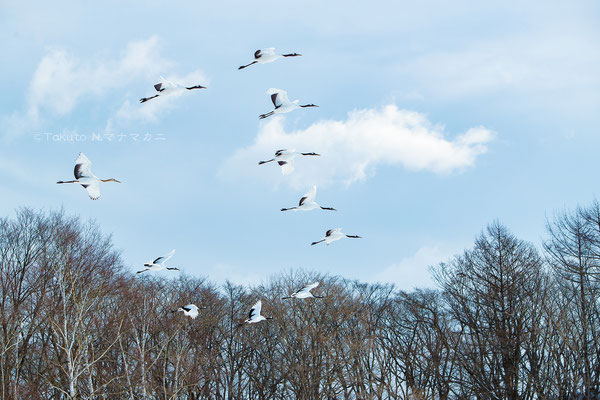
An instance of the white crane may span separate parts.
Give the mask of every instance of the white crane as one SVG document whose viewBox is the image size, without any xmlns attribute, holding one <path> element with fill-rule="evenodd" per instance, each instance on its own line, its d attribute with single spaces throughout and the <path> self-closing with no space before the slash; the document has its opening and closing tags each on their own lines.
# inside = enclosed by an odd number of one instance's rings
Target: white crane
<svg viewBox="0 0 600 400">
<path fill-rule="evenodd" d="M 253 323 L 257 323 L 264 320 L 272 319 L 274 317 L 265 317 L 261 315 L 260 314 L 262 305 L 262 301 L 258 300 L 251 309 L 249 313 L 248 318 L 243 322 L 249 324 Z"/>
<path fill-rule="evenodd" d="M 324 207 L 315 202 L 316 192 L 316 185 L 314 185 L 311 190 L 308 191 L 300 200 L 298 206 L 294 207 L 286 208 L 282 208 L 281 211 L 286 211 L 290 210 L 297 211 L 308 211 L 319 208 L 326 210 L 338 211 L 334 208 L 328 207 Z"/>
<path fill-rule="evenodd" d="M 139 103 L 143 103 L 160 96 L 165 96 L 185 92 L 186 90 L 201 89 L 206 89 L 206 87 L 199 85 L 192 86 L 188 87 L 178 84 L 161 77 L 161 81 L 153 86 L 158 93 L 153 96 L 141 98 Z"/>
<path fill-rule="evenodd" d="M 255 51 L 254 55 L 254 59 L 250 64 L 240 66 L 238 69 L 239 70 L 243 69 L 251 65 L 258 63 L 263 64 L 272 62 L 280 58 L 285 57 L 294 57 L 302 55 L 297 53 L 283 54 L 275 54 L 275 48 L 268 48 L 264 49 Z"/>
<path fill-rule="evenodd" d="M 283 299 L 298 298 L 298 299 L 313 298 L 324 298 L 324 296 L 320 296 L 314 295 L 310 291 L 318 286 L 319 286 L 319 282 L 314 282 L 314 283 L 307 285 L 286 297 L 281 298 Z"/>
<path fill-rule="evenodd" d="M 79 153 L 74 170 L 75 180 L 67 181 L 58 181 L 57 184 L 78 183 L 85 188 L 91 200 L 97 200 L 100 195 L 99 182 L 113 182 L 122 183 L 114 178 L 106 179 L 100 179 L 91 172 L 91 162 L 83 153 Z"/>
<path fill-rule="evenodd" d="M 199 314 L 199 309 L 204 309 L 208 308 L 206 306 L 202 307 L 198 307 L 194 304 L 189 304 L 176 309 L 178 310 L 170 311 L 173 313 L 179 312 L 179 311 L 183 312 L 184 315 L 190 317 L 191 319 L 195 319 Z"/>
<path fill-rule="evenodd" d="M 341 228 L 335 228 L 327 231 L 324 239 L 314 242 L 311 243 L 311 245 L 315 245 L 322 242 L 326 242 L 326 245 L 328 245 L 335 241 L 336 241 L 345 237 L 352 238 L 361 238 L 360 236 L 356 235 L 347 235 L 343 233 L 342 234 Z"/>
<path fill-rule="evenodd" d="M 264 119 L 274 114 L 281 113 L 287 113 L 299 108 L 314 107 L 320 107 L 314 104 L 299 105 L 299 99 L 292 102 L 288 99 L 287 91 L 283 90 L 274 88 L 269 88 L 266 93 L 270 95 L 275 108 L 274 110 L 264 114 L 259 115 L 259 119 Z"/>
<path fill-rule="evenodd" d="M 259 165 L 271 162 L 276 161 L 281 168 L 282 175 L 287 175 L 293 172 L 294 168 L 293 161 L 296 157 L 300 155 L 305 156 L 319 156 L 321 155 L 313 152 L 306 153 L 298 152 L 296 150 L 280 149 L 275 152 L 275 157 L 269 160 L 263 161 L 259 161 Z"/>
<path fill-rule="evenodd" d="M 137 271 L 138 274 L 143 272 L 150 271 L 158 271 L 166 269 L 167 270 L 179 270 L 178 268 L 168 267 L 164 263 L 171 258 L 175 253 L 175 248 L 166 255 L 156 258 L 154 261 L 143 264 L 146 269 Z"/>
</svg>

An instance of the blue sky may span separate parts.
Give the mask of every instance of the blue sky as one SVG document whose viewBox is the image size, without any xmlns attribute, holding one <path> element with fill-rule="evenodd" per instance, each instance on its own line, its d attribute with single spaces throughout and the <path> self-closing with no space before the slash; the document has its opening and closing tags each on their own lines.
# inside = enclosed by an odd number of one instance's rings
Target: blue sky
<svg viewBox="0 0 600 400">
<path fill-rule="evenodd" d="M 105 232 L 111 232 L 131 270 L 175 247 L 177 251 L 171 262 L 189 274 L 209 277 L 216 282 L 252 283 L 291 268 L 304 268 L 363 280 L 392 282 L 404 289 L 431 284 L 427 268 L 472 245 L 475 235 L 496 218 L 522 238 L 539 244 L 544 236 L 544 222 L 556 210 L 590 202 L 597 194 L 600 98 L 600 6 L 597 2 L 411 2 L 227 2 L 207 3 L 144 1 L 17 4 L 4 1 L 0 5 L 1 95 L 0 100 L 0 211 L 9 216 L 18 206 L 65 210 L 97 221 Z M 55 184 L 57 180 L 71 179 L 73 163 L 80 151 L 91 159 L 95 175 L 120 179 L 123 184 L 104 183 L 100 200 L 91 202 L 82 188 Z M 273 87 L 287 90 L 291 99 L 321 106 L 259 121 L 258 115 L 272 109 L 266 90 Z M 297 159 L 294 174 L 283 177 L 275 165 L 256 165 L 280 147 L 320 152 L 321 158 Z M 139 104 L 138 99 L 149 95 L 161 76 L 186 84 L 203 84 L 209 89 Z M 293 205 L 315 183 L 318 187 L 317 202 L 338 208 L 337 212 L 282 213 L 278 209 Z M 250 61 L 255 50 L 268 47 L 304 55 L 238 71 L 237 67 Z M 360 240 L 343 240 L 328 246 L 309 246 L 333 226 L 364 237 Z M 87 137 L 85 142 L 53 140 L 53 134 L 71 138 L 74 133 Z M 105 140 L 91 141 L 94 133 Z"/>
</svg>

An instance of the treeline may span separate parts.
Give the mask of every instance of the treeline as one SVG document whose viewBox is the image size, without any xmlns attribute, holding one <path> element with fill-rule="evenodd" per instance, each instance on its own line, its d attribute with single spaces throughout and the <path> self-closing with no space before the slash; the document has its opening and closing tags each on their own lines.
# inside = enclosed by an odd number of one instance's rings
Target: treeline
<svg viewBox="0 0 600 400">
<path fill-rule="evenodd" d="M 185 276 L 166 280 L 133 275 L 123 264 L 109 237 L 102 234 L 97 226 L 59 212 L 43 213 L 23 208 L 15 217 L 0 219 L 0 398 L 5 399 L 318 399 L 597 399 L 600 379 L 600 306 L 598 302 L 600 263 L 600 206 L 596 201 L 590 206 L 558 214 L 547 224 L 547 236 L 540 249 L 516 237 L 499 223 L 490 224 L 475 241 L 473 248 L 432 269 L 439 290 L 398 291 L 391 285 L 365 284 L 340 277 L 300 271 L 284 273 L 253 289 L 228 283 L 220 288 L 202 278 Z M 314 292 L 327 296 L 323 299 L 285 300 L 279 299 L 315 279 L 322 283 Z M 263 314 L 275 319 L 237 328 L 256 299 L 263 299 Z M 188 302 L 207 307 L 195 321 L 171 311 Z"/>
</svg>

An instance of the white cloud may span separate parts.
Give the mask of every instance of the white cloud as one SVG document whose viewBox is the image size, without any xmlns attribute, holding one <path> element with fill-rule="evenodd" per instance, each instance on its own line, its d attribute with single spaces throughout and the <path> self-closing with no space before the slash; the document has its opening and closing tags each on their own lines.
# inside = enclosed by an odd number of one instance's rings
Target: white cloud
<svg viewBox="0 0 600 400">
<path fill-rule="evenodd" d="M 588 92 L 595 92 L 600 81 L 597 65 L 600 61 L 600 54 L 597 50 L 597 42 L 588 34 L 566 32 L 554 29 L 550 31 L 537 32 L 471 42 L 460 47 L 433 51 L 409 58 L 397 66 L 400 72 L 418 85 L 418 90 L 449 98 L 487 94 L 500 91 L 541 94 L 561 90 L 563 95 L 576 100 Z M 585 95 L 583 101 L 588 101 Z"/>
<path fill-rule="evenodd" d="M 286 133 L 282 117 L 276 117 L 261 126 L 253 144 L 238 150 L 226 160 L 220 171 L 221 176 L 229 178 L 252 178 L 273 180 L 280 182 L 284 179 L 297 189 L 313 184 L 324 185 L 341 182 L 347 185 L 357 181 L 361 181 L 374 174 L 377 165 L 401 166 L 412 171 L 425 170 L 440 174 L 463 170 L 474 165 L 477 157 L 488 150 L 488 145 L 495 133 L 483 127 L 474 127 L 452 139 L 447 138 L 442 126 L 431 124 L 425 115 L 416 112 L 398 109 L 395 105 L 388 105 L 380 109 L 355 110 L 349 113 L 346 121 L 325 120 L 317 122 L 305 129 Z M 295 160 L 296 169 L 291 175 L 283 177 L 275 163 L 253 168 L 259 160 L 270 158 L 276 149 L 293 149 L 304 152 L 318 152 L 322 157 L 301 157 Z"/>
<path fill-rule="evenodd" d="M 153 92 L 153 83 L 158 82 L 161 75 L 176 82 L 186 83 L 190 80 L 193 84 L 206 83 L 207 79 L 201 71 L 197 70 L 183 76 L 167 75 L 168 71 L 174 68 L 175 63 L 161 55 L 161 40 L 156 36 L 152 36 L 147 39 L 129 42 L 118 58 L 108 58 L 94 57 L 84 60 L 62 48 L 49 48 L 37 67 L 29 84 L 27 99 L 27 110 L 23 112 L 14 112 L 3 117 L 0 121 L 0 126 L 7 137 L 39 127 L 42 122 L 50 118 L 60 117 L 69 114 L 83 100 L 109 94 L 123 102 L 116 115 L 108 119 L 107 126 L 113 126 L 117 120 L 155 121 L 160 113 L 173 108 L 172 102 L 175 96 L 146 104 L 141 108 L 138 101 L 144 94 Z M 134 97 L 123 89 L 134 84 L 147 88 L 147 92 L 136 93 Z"/>
<path fill-rule="evenodd" d="M 373 275 L 366 277 L 369 282 L 380 282 L 393 283 L 400 289 L 409 291 L 418 288 L 431 288 L 435 287 L 429 267 L 434 266 L 451 258 L 457 251 L 435 245 L 437 246 L 424 246 L 418 249 L 416 253 L 399 261 L 399 262 L 389 266 L 382 271 Z"/>
<path fill-rule="evenodd" d="M 12 139 L 20 134 L 29 130 L 37 126 L 38 120 L 37 115 L 32 114 L 31 110 L 25 113 L 14 112 L 0 117 L 0 140 L 5 143 L 9 142 Z"/>
<path fill-rule="evenodd" d="M 47 110 L 56 115 L 68 114 L 82 97 L 100 95 L 114 89 L 123 87 L 140 77 L 145 78 L 156 77 L 161 73 L 172 67 L 173 63 L 160 56 L 160 41 L 158 37 L 153 36 L 148 39 L 139 41 L 132 41 L 127 45 L 120 58 L 112 60 L 100 60 L 84 61 L 62 49 L 50 49 L 42 59 L 37 68 L 30 83 L 29 92 L 29 102 L 30 112 L 36 116 L 41 109 Z"/>
</svg>

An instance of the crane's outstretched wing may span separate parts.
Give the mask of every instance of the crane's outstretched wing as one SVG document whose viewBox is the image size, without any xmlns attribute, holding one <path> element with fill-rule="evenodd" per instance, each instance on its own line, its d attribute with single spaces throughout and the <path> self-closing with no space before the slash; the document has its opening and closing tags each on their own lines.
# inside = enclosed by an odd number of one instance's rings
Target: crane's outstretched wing
<svg viewBox="0 0 600 400">
<path fill-rule="evenodd" d="M 331 229 L 326 232 L 326 237 L 330 236 L 332 234 L 337 231 L 341 231 L 341 228 L 333 228 L 335 229 Z"/>
<path fill-rule="evenodd" d="M 250 320 L 254 317 L 258 315 L 260 315 L 262 305 L 262 301 L 260 300 L 258 300 L 250 310 L 248 319 Z"/>
<path fill-rule="evenodd" d="M 271 95 L 271 98 L 274 104 L 275 108 L 281 107 L 282 105 L 290 103 L 287 92 L 285 90 L 273 88 L 271 88 L 267 90 L 267 94 Z"/>
<path fill-rule="evenodd" d="M 301 205 L 305 202 L 312 202 L 315 200 L 316 194 L 316 185 L 314 185 L 312 189 L 307 192 L 301 199 L 299 203 L 299 205 Z"/>
<path fill-rule="evenodd" d="M 76 164 L 74 168 L 74 175 L 77 180 L 83 177 L 90 177 L 94 175 L 91 172 L 91 161 L 86 157 L 84 153 L 80 153 L 76 160 Z"/>
<path fill-rule="evenodd" d="M 279 99 L 279 94 L 277 93 L 273 94 L 271 94 L 271 99 L 274 105 L 275 109 L 280 108 L 282 104 L 280 100 Z"/>
<path fill-rule="evenodd" d="M 166 89 L 170 88 L 174 88 L 178 86 L 173 82 L 168 80 L 161 76 L 160 78 L 160 82 L 154 85 L 154 87 L 156 91 L 161 92 Z"/>
<path fill-rule="evenodd" d="M 97 180 L 92 180 L 89 182 L 80 184 L 86 189 L 91 200 L 97 200 L 100 196 L 100 192 L 99 185 Z"/>
<path fill-rule="evenodd" d="M 282 173 L 283 175 L 287 175 L 291 174 L 294 170 L 294 165 L 292 161 L 278 161 L 278 163 L 281 168 Z"/>
<path fill-rule="evenodd" d="M 297 293 L 306 292 L 310 292 L 310 291 L 318 286 L 319 286 L 319 282 L 315 282 L 311 284 L 309 284 L 307 285 L 296 292 Z"/>
<path fill-rule="evenodd" d="M 153 261 L 153 264 L 158 264 L 166 262 L 169 259 L 174 255 L 175 251 L 175 249 L 174 249 L 166 255 L 164 256 L 159 257 Z"/>
</svg>

